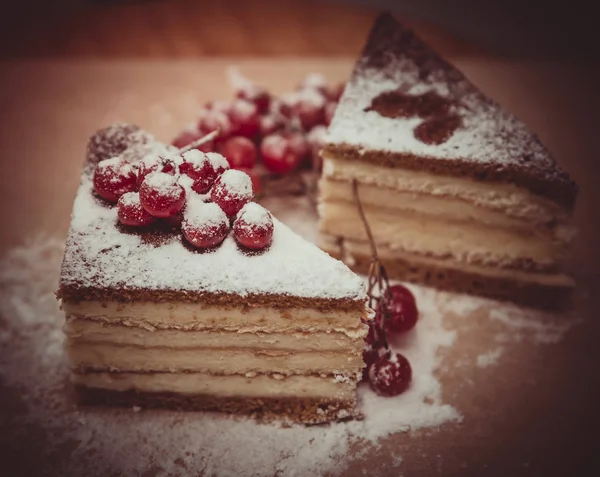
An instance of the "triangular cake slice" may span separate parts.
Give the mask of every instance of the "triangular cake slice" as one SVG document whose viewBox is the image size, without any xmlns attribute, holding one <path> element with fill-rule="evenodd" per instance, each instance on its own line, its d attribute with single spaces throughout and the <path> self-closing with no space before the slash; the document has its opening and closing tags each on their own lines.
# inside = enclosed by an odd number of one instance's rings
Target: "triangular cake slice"
<svg viewBox="0 0 600 477">
<path fill-rule="evenodd" d="M 362 280 L 344 265 L 290 230 L 287 226 L 273 218 L 272 242 L 267 249 L 254 254 L 242 249 L 230 233 L 220 245 L 210 250 L 193 249 L 178 230 L 153 225 L 146 228 L 126 228 L 118 222 L 116 206 L 109 205 L 94 194 L 93 177 L 94 164 L 87 161 L 74 204 L 71 227 L 68 236 L 58 291 L 66 317 L 67 350 L 72 366 L 72 378 L 84 402 L 225 411 L 280 417 L 303 423 L 316 423 L 357 416 L 355 391 L 363 365 L 361 354 L 366 327 L 360 321 L 367 315 L 366 296 Z M 161 153 L 170 154 L 161 144 L 145 141 L 145 155 L 153 148 Z"/>
<path fill-rule="evenodd" d="M 425 283 L 444 288 L 550 307 L 566 303 L 573 281 L 560 271 L 573 231 L 569 222 L 577 191 L 576 185 L 557 165 L 547 150 L 522 122 L 486 96 L 461 73 L 387 13 L 377 19 L 345 90 L 330 127 L 323 154 L 324 163 L 319 212 L 324 248 L 344 259 L 357 270 L 366 270 L 371 256 L 366 234 L 358 214 L 351 184 L 355 180 L 382 259 L 393 277 Z"/>
</svg>

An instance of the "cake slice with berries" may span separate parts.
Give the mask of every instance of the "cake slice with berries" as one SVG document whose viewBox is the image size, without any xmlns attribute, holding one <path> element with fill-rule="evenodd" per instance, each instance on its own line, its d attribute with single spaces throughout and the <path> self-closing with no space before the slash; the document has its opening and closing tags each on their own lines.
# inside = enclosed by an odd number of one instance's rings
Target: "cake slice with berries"
<svg viewBox="0 0 600 477">
<path fill-rule="evenodd" d="M 441 288 L 510 300 L 535 306 L 560 307 L 568 304 L 574 282 L 564 271 L 564 262 L 574 231 L 569 222 L 578 189 L 566 172 L 560 169 L 547 150 L 522 122 L 483 94 L 466 77 L 386 13 L 377 19 L 332 120 L 323 150 L 323 173 L 320 185 L 320 229 L 323 233 L 323 247 L 358 271 L 366 271 L 370 263 L 371 253 L 357 204 L 359 199 L 370 225 L 381 258 L 391 277 L 428 284 Z"/>
<path fill-rule="evenodd" d="M 250 176 L 229 168 L 227 161 L 217 153 L 203 153 L 196 149 L 182 151 L 158 143 L 148 134 L 136 128 L 132 137 L 121 125 L 101 131 L 92 138 L 74 205 L 57 294 L 66 316 L 66 347 L 72 369 L 72 379 L 83 402 L 222 411 L 288 419 L 304 423 L 317 423 L 358 416 L 355 390 L 363 368 L 362 354 L 368 311 L 363 281 L 348 268 L 296 234 L 254 201 Z"/>
</svg>

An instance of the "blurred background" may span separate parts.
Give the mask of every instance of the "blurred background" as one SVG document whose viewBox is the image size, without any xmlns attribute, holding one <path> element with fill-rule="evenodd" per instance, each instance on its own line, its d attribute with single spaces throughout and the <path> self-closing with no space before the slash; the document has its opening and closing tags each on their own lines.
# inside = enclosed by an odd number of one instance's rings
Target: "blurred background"
<svg viewBox="0 0 600 477">
<path fill-rule="evenodd" d="M 31 0 L 5 1 L 0 21 L 0 55 L 1 59 L 31 57 L 178 57 L 224 55 L 247 55 L 354 56 L 359 50 L 374 15 L 380 10 L 390 10 L 418 31 L 427 40 L 446 55 L 469 55 L 484 52 L 495 56 L 556 58 L 592 62 L 598 59 L 599 43 L 592 1 L 574 0 L 566 2 L 503 0 L 429 0 L 211 0 Z"/>
</svg>

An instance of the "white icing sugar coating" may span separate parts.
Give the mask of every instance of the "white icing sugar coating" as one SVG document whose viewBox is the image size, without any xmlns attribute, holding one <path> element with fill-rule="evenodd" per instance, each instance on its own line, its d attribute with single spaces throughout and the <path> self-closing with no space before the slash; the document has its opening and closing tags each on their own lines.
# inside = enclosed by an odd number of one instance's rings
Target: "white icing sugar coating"
<svg viewBox="0 0 600 477">
<path fill-rule="evenodd" d="M 358 61 L 343 94 L 329 129 L 326 146 L 348 146 L 356 148 L 361 155 L 373 151 L 431 159 L 458 160 L 463 162 L 517 168 L 533 176 L 560 180 L 564 174 L 556 165 L 548 151 L 520 120 L 483 94 L 461 73 L 443 60 L 431 49 L 389 16 L 381 16 L 372 31 L 362 56 Z M 414 129 L 425 120 L 418 117 L 407 117 L 390 118 L 368 109 L 376 96 L 393 90 L 409 95 L 418 95 L 428 92 L 433 92 L 451 101 L 450 111 L 461 118 L 462 124 L 447 141 L 437 145 L 427 144 L 415 138 Z"/>
<path fill-rule="evenodd" d="M 205 154 L 208 159 L 215 170 L 222 169 L 226 170 L 230 168 L 229 163 L 226 158 L 222 155 L 218 153 L 214 152 L 209 152 Z"/>
<path fill-rule="evenodd" d="M 224 224 L 228 224 L 228 220 L 227 216 L 219 206 L 214 203 L 204 202 L 201 197 L 196 194 L 195 196 L 191 196 L 188 200 L 184 214 L 184 220 L 190 225 L 194 227 L 211 226 L 218 226 Z"/>
<path fill-rule="evenodd" d="M 183 156 L 184 161 L 188 163 L 196 166 L 201 167 L 210 160 L 209 159 L 206 154 L 196 149 L 192 149 L 192 150 L 185 152 Z"/>
<path fill-rule="evenodd" d="M 118 203 L 119 202 L 120 205 L 121 203 L 126 206 L 135 206 L 140 205 L 140 201 L 139 194 L 138 192 L 128 192 L 120 196 Z"/>
<path fill-rule="evenodd" d="M 157 192 L 161 197 L 171 197 L 175 198 L 180 196 L 181 190 L 178 182 L 178 178 L 171 174 L 160 172 L 152 172 L 146 176 L 142 185 L 142 189 L 147 188 Z"/>
<path fill-rule="evenodd" d="M 272 218 L 270 213 L 263 207 L 259 204 L 255 202 L 249 202 L 243 206 L 241 210 L 237 213 L 237 218 L 248 224 L 252 224 L 260 226 L 267 226 L 270 222 L 272 225 Z"/>
<path fill-rule="evenodd" d="M 242 171 L 230 169 L 224 172 L 217 180 L 214 187 L 224 188 L 228 195 L 233 197 L 250 200 L 253 196 L 253 191 L 251 179 L 249 175 Z"/>
<path fill-rule="evenodd" d="M 72 220 L 61 275 L 61 286 L 90 286 L 117 289 L 143 288 L 153 291 L 178 290 L 196 293 L 226 293 L 246 296 L 250 294 L 285 295 L 307 298 L 344 299 L 364 300 L 366 296 L 362 280 L 342 263 L 291 231 L 287 226 L 275 219 L 272 245 L 267 252 L 257 255 L 248 255 L 240 251 L 231 233 L 217 249 L 209 253 L 196 253 L 185 246 L 179 233 L 162 245 L 147 244 L 140 235 L 124 233 L 117 225 L 117 207 L 106 207 L 94 197 L 90 175 L 84 173 L 73 207 Z M 186 213 L 195 216 L 197 210 L 196 201 L 192 200 Z M 236 171 L 229 171 L 234 173 L 232 181 L 236 181 Z"/>
</svg>

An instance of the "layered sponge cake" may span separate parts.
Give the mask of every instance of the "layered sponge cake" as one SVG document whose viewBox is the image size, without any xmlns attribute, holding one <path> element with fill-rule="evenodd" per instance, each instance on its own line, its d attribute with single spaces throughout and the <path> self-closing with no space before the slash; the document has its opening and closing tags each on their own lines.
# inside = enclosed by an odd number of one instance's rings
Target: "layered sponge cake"
<svg viewBox="0 0 600 477">
<path fill-rule="evenodd" d="M 160 218 L 135 228 L 123 225 L 121 206 L 135 203 L 136 192 L 125 193 L 116 206 L 99 197 L 94 185 L 95 159 L 89 154 L 74 204 L 71 227 L 67 241 L 58 292 L 66 318 L 67 351 L 72 365 L 72 379 L 84 403 L 103 403 L 221 411 L 279 417 L 302 423 L 316 423 L 357 416 L 355 389 L 363 367 L 362 350 L 366 327 L 360 320 L 367 318 L 366 296 L 361 279 L 342 264 L 296 234 L 253 201 L 224 213 L 217 205 L 223 205 L 215 195 L 197 193 L 189 183 L 184 187 L 187 203 L 183 210 L 183 223 L 179 226 L 175 217 Z M 180 171 L 184 164 L 211 166 L 218 155 L 186 154 L 182 158 L 164 146 L 145 140 L 142 153 L 134 147 L 118 152 L 122 167 L 141 175 L 142 164 L 157 164 L 156 157 L 172 161 Z M 190 227 L 201 218 L 209 232 L 210 246 L 203 248 L 200 242 L 190 238 Z M 239 234 L 247 234 L 266 223 L 269 241 L 257 246 L 257 238 L 242 243 Z M 170 180 L 160 172 L 148 175 L 140 187 L 140 195 L 146 185 Z M 225 172 L 216 179 L 213 189 L 226 183 L 224 176 L 233 177 L 229 182 L 245 184 L 242 176 Z M 224 216 L 226 230 L 234 223 L 222 239 L 214 240 Z M 172 179 L 184 183 L 191 177 L 183 174 Z M 116 150 L 109 148 L 104 157 L 112 157 Z"/>
<path fill-rule="evenodd" d="M 320 184 L 319 225 L 323 240 L 322 246 L 358 271 L 366 271 L 371 259 L 371 252 L 356 204 L 358 196 L 372 230 L 379 254 L 391 277 L 433 285 L 441 288 L 484 295 L 539 306 L 563 306 L 568 302 L 574 281 L 563 272 L 563 263 L 574 233 L 570 220 L 577 192 L 576 184 L 559 168 L 547 150 L 522 122 L 479 91 L 468 79 L 386 13 L 376 21 L 335 113 L 323 151 L 323 174 Z"/>
</svg>

